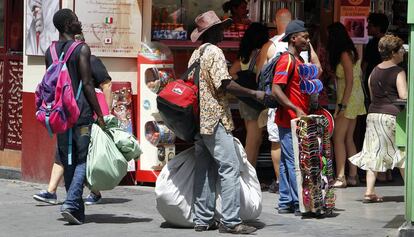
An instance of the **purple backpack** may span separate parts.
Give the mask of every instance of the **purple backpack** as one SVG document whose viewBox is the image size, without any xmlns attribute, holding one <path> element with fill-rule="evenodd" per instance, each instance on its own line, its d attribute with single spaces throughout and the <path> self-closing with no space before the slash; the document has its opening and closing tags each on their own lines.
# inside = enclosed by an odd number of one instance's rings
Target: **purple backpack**
<svg viewBox="0 0 414 237">
<path fill-rule="evenodd" d="M 36 118 L 41 124 L 47 128 L 49 134 L 52 136 L 53 133 L 63 133 L 69 130 L 69 164 L 71 164 L 71 146 L 72 136 L 70 128 L 72 128 L 78 120 L 80 113 L 77 103 L 82 87 L 82 82 L 79 83 L 77 94 L 75 98 L 70 75 L 66 65 L 67 61 L 77 46 L 83 44 L 83 42 L 75 41 L 70 46 L 66 53 L 62 52 L 59 59 L 56 52 L 56 42 L 53 42 L 49 48 L 53 63 L 48 68 L 42 80 L 37 87 L 35 94 L 36 112 Z"/>
</svg>

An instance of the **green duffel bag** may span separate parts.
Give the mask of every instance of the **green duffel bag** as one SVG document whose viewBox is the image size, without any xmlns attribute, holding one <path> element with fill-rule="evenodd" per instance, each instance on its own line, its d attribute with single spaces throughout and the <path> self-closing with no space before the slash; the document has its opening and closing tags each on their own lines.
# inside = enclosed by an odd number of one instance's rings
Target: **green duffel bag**
<svg viewBox="0 0 414 237">
<path fill-rule="evenodd" d="M 104 117 L 106 125 L 107 130 L 106 130 L 113 139 L 116 146 L 128 162 L 133 159 L 137 160 L 142 153 L 138 142 L 135 136 L 123 130 L 120 126 L 119 121 L 114 115 L 108 115 Z"/>
<path fill-rule="evenodd" d="M 128 165 L 126 160 L 120 151 L 119 151 L 111 137 L 106 133 L 97 125 L 93 123 L 92 127 L 91 138 L 87 159 L 86 177 L 89 188 L 94 191 L 110 190 L 117 186 L 126 174 Z"/>
</svg>

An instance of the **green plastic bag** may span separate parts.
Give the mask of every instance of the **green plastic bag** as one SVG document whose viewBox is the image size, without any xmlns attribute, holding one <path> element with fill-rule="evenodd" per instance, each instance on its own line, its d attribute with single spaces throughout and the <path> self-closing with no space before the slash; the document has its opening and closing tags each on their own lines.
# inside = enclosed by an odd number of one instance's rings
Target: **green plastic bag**
<svg viewBox="0 0 414 237">
<path fill-rule="evenodd" d="M 128 162 L 133 159 L 137 160 L 142 153 L 138 142 L 136 138 L 131 134 L 123 130 L 120 126 L 119 121 L 114 115 L 109 115 L 104 117 L 106 125 L 106 132 L 112 137 L 114 142 L 116 146 Z"/>
<path fill-rule="evenodd" d="M 117 186 L 126 174 L 128 165 L 126 160 L 120 151 L 119 151 L 111 137 L 106 133 L 97 125 L 93 123 L 92 127 L 91 138 L 87 159 L 86 177 L 89 188 L 94 191 L 110 190 Z"/>
</svg>

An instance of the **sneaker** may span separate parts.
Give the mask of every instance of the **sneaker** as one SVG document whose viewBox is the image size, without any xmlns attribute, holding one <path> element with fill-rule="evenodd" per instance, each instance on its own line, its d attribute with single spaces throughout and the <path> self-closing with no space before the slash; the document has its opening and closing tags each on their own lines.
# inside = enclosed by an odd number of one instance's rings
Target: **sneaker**
<svg viewBox="0 0 414 237">
<path fill-rule="evenodd" d="M 79 225 L 83 224 L 84 220 L 75 216 L 76 215 L 67 209 L 66 209 L 62 211 L 61 210 L 61 214 L 68 223 L 74 225 Z"/>
<path fill-rule="evenodd" d="M 38 201 L 47 203 L 55 205 L 58 204 L 57 197 L 56 193 L 51 193 L 45 190 L 41 190 L 38 194 L 33 195 L 33 198 Z"/>
<path fill-rule="evenodd" d="M 102 199 L 102 196 L 101 195 L 97 195 L 92 192 L 86 197 L 85 201 L 85 205 L 92 205 L 100 203 Z"/>
<path fill-rule="evenodd" d="M 257 229 L 257 228 L 243 224 L 239 224 L 235 226 L 232 228 L 227 227 L 221 223 L 220 222 L 219 228 L 219 232 L 222 233 L 240 234 L 250 234 L 256 231 Z"/>
<path fill-rule="evenodd" d="M 294 214 L 296 216 L 302 216 L 302 214 L 300 210 L 299 209 L 295 209 Z"/>
<path fill-rule="evenodd" d="M 292 208 L 286 207 L 288 208 L 279 208 L 278 210 L 278 214 L 289 214 L 294 213 L 294 210 Z"/>
<path fill-rule="evenodd" d="M 213 223 L 207 226 L 208 225 L 195 225 L 194 228 L 195 231 L 198 232 L 206 231 L 211 230 L 217 230 L 219 227 L 219 222 L 215 221 L 213 221 Z"/>
<path fill-rule="evenodd" d="M 272 180 L 274 181 L 269 185 L 268 191 L 271 193 L 279 193 L 279 184 L 276 180 Z"/>
</svg>

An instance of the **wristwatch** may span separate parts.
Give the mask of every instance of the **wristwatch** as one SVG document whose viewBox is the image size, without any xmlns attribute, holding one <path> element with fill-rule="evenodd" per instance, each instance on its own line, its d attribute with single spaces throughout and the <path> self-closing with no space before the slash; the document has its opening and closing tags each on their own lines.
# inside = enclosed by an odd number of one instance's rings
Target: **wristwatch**
<svg viewBox="0 0 414 237">
<path fill-rule="evenodd" d="M 341 104 L 338 104 L 338 110 L 340 111 L 344 111 L 345 110 L 347 106 L 343 104 L 339 103 Z"/>
</svg>

